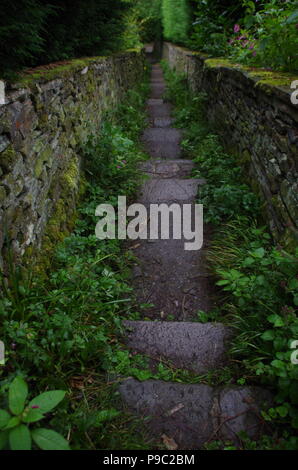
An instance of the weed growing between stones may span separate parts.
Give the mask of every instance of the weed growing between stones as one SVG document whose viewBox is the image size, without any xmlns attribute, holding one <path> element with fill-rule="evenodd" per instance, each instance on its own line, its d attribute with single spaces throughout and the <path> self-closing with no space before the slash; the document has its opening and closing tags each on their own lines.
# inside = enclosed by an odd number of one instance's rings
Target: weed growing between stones
<svg viewBox="0 0 298 470">
<path fill-rule="evenodd" d="M 96 205 L 102 202 L 114 204 L 121 192 L 131 197 L 141 181 L 136 163 L 146 158 L 138 142 L 138 136 L 145 125 L 143 105 L 147 90 L 147 85 L 129 93 L 125 103 L 113 114 L 107 116 L 99 136 L 91 139 L 82 150 L 86 179 L 85 199 L 79 208 L 80 215 L 73 233 L 58 246 L 51 263 L 51 271 L 47 279 L 14 271 L 2 293 L 0 301 L 0 313 L 2 320 L 0 328 L 0 337 L 6 347 L 6 365 L 0 369 L 0 408 L 6 408 L 8 386 L 17 375 L 23 377 L 29 385 L 32 397 L 46 390 L 58 389 L 67 391 L 66 397 L 55 410 L 46 415 L 47 427 L 58 432 L 68 440 L 72 449 L 145 449 L 150 447 L 137 420 L 117 409 L 118 399 L 116 388 L 119 374 L 132 372 L 131 355 L 120 346 L 121 318 L 137 319 L 140 307 L 135 302 L 129 285 L 131 254 L 127 253 L 118 240 L 96 240 L 94 229 L 97 221 L 94 215 Z M 143 358 L 136 355 L 133 362 L 141 369 L 144 364 Z M 1 446 L 5 448 L 9 445 L 6 439 L 0 439 Z"/>
<path fill-rule="evenodd" d="M 215 232 L 209 254 L 209 261 L 217 284 L 221 290 L 220 308 L 210 313 L 198 312 L 199 321 L 211 321 L 218 320 L 232 326 L 236 332 L 230 353 L 232 360 L 238 366 L 231 373 L 238 384 L 262 385 L 272 390 L 275 396 L 274 406 L 262 416 L 272 425 L 272 436 L 266 436 L 259 442 L 252 443 L 243 436 L 243 446 L 248 449 L 267 449 L 271 448 L 294 449 L 298 447 L 297 431 L 298 427 L 298 365 L 291 362 L 291 343 L 298 339 L 297 307 L 298 303 L 298 273 L 297 248 L 290 253 L 286 252 L 283 247 L 275 245 L 262 216 L 261 202 L 245 182 L 243 171 L 237 157 L 227 154 L 222 147 L 218 137 L 209 129 L 204 116 L 205 95 L 193 96 L 188 90 L 185 78 L 176 74 L 163 64 L 168 84 L 168 96 L 176 106 L 176 126 L 185 129 L 185 137 L 182 143 L 185 155 L 196 162 L 194 176 L 206 178 L 207 184 L 200 188 L 197 201 L 204 204 L 204 219 L 213 225 Z M 206 448 L 223 447 L 223 443 L 213 443 Z"/>
</svg>

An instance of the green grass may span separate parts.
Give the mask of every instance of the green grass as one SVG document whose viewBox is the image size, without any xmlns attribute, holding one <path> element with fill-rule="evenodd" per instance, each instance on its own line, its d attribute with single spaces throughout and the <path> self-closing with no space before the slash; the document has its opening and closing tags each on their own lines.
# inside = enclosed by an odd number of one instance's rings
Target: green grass
<svg viewBox="0 0 298 470">
<path fill-rule="evenodd" d="M 163 66 L 168 83 L 167 97 L 175 104 L 176 127 L 185 129 L 183 143 L 184 155 L 196 161 L 193 177 L 206 178 L 207 184 L 199 188 L 198 202 L 203 203 L 205 221 L 212 224 L 214 231 L 211 247 L 208 251 L 208 260 L 214 276 L 214 281 L 220 289 L 217 309 L 210 313 L 199 312 L 199 319 L 204 321 L 213 320 L 221 321 L 235 329 L 235 334 L 230 351 L 232 369 L 217 382 L 222 384 L 226 378 L 229 383 L 260 385 L 272 391 L 275 399 L 274 405 L 263 417 L 271 423 L 274 430 L 274 437 L 264 437 L 263 441 L 264 448 L 298 448 L 298 366 L 291 363 L 290 358 L 292 352 L 291 343 L 298 338 L 298 321 L 297 317 L 298 295 L 298 250 L 294 253 L 289 253 L 280 246 L 276 246 L 264 221 L 261 209 L 262 202 L 246 182 L 240 162 L 236 156 L 225 153 L 218 136 L 209 129 L 205 117 L 206 97 L 202 94 L 195 96 L 188 90 L 185 77 L 174 74 L 164 62 Z M 259 443 L 252 443 L 246 440 L 246 448 L 261 448 Z M 213 381 L 219 378 L 217 370 Z"/>
<path fill-rule="evenodd" d="M 87 180 L 84 199 L 78 210 L 80 215 L 73 233 L 60 244 L 53 255 L 50 272 L 46 279 L 23 269 L 12 269 L 7 283 L 3 278 L 0 306 L 1 325 L 0 336 L 6 347 L 6 365 L 0 369 L 0 408 L 6 408 L 7 386 L 17 374 L 24 377 L 28 383 L 33 396 L 46 390 L 60 389 L 68 391 L 66 397 L 53 413 L 47 415 L 47 426 L 68 438 L 72 449 L 145 449 L 154 447 L 143 429 L 142 423 L 127 413 L 119 411 L 121 406 L 117 389 L 120 374 L 126 374 L 131 367 L 131 354 L 121 346 L 121 319 L 138 319 L 141 307 L 136 304 L 130 285 L 130 267 L 134 259 L 119 240 L 97 240 L 94 233 L 96 222 L 95 207 L 103 202 L 115 205 L 119 194 L 132 198 L 142 178 L 137 168 L 137 163 L 147 158 L 139 143 L 139 135 L 145 125 L 144 100 L 148 93 L 148 84 L 128 94 L 124 105 L 106 117 L 99 136 L 91 138 L 81 150 L 85 176 Z M 143 359 L 134 357 L 133 361 L 142 367 Z"/>
</svg>

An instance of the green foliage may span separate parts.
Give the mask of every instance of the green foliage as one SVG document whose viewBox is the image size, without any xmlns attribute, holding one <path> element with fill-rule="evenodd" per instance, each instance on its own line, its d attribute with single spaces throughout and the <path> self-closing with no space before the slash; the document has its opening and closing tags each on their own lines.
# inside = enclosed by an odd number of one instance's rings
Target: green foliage
<svg viewBox="0 0 298 470">
<path fill-rule="evenodd" d="M 298 0 L 285 1 L 281 0 L 273 0 L 256 2 L 249 0 L 243 0 L 239 2 L 222 2 L 207 0 L 197 0 L 194 12 L 195 20 L 192 26 L 190 40 L 186 42 L 187 47 L 204 52 L 214 57 L 228 56 L 234 61 L 253 66 L 265 67 L 276 70 L 290 71 L 294 72 L 298 70 L 298 55 L 297 51 L 298 39 L 297 29 L 298 21 Z"/>
<path fill-rule="evenodd" d="M 259 203 L 257 198 L 248 186 L 249 185 L 238 183 L 241 178 L 241 167 L 237 165 L 237 158 L 225 153 L 216 135 L 210 134 L 195 145 L 195 149 L 186 145 L 184 146 L 190 151 L 194 151 L 194 160 L 199 168 L 194 175 L 202 177 L 208 174 L 207 183 L 200 188 L 199 193 L 199 201 L 207 208 L 206 217 L 206 221 L 216 224 L 220 224 L 224 220 L 230 219 L 242 213 L 254 215 L 259 211 Z"/>
<path fill-rule="evenodd" d="M 187 46 L 195 50 L 201 51 L 215 57 L 221 56 L 226 54 L 228 50 L 228 37 L 233 24 L 239 17 L 243 10 L 241 2 L 233 1 L 196 0 L 195 3 L 194 14 L 195 20 L 192 25 L 190 40 L 187 42 Z"/>
<path fill-rule="evenodd" d="M 239 31 L 237 26 L 233 35 L 230 40 L 231 45 L 230 58 L 249 65 L 264 66 L 277 70 L 292 71 L 298 71 L 298 55 L 297 51 L 298 41 L 298 4 L 297 0 L 285 2 L 278 0 L 272 0 L 268 2 L 263 2 L 257 6 L 251 1 L 243 0 L 243 4 L 246 8 L 246 13 L 243 19 L 239 20 Z"/>
<path fill-rule="evenodd" d="M 0 40 L 1 44 L 0 57 L 0 76 L 5 76 L 10 72 L 17 69 L 24 64 L 31 65 L 34 61 L 35 57 L 39 56 L 44 50 L 44 40 L 42 36 L 42 31 L 45 22 L 48 15 L 52 14 L 53 10 L 49 5 L 43 5 L 37 0 L 21 0 L 17 2 L 12 2 L 8 0 L 3 0 L 1 4 L 0 29 Z"/>
<path fill-rule="evenodd" d="M 274 419 L 281 422 L 289 422 L 293 428 L 298 428 L 298 398 L 297 394 L 298 386 L 298 372 L 297 365 L 291 363 L 291 343 L 298 338 L 298 321 L 297 317 L 298 295 L 298 263 L 297 258 L 273 246 L 270 237 L 263 228 L 258 227 L 251 219 L 242 217 L 235 220 L 224 227 L 218 234 L 213 244 L 210 255 L 210 259 L 215 267 L 215 271 L 219 279 L 217 283 L 227 294 L 223 308 L 228 320 L 237 331 L 233 344 L 232 353 L 238 357 L 242 358 L 250 376 L 259 377 L 263 383 L 272 386 L 277 390 L 276 397 L 276 406 L 263 416 L 268 420 Z"/>
<path fill-rule="evenodd" d="M 0 57 L 0 76 L 9 77 L 12 71 L 18 70 L 23 67 L 34 66 L 45 63 L 77 57 L 97 55 L 103 55 L 129 47 L 133 47 L 140 44 L 136 20 L 133 24 L 129 15 L 133 8 L 133 2 L 125 0 L 87 0 L 75 0 L 71 2 L 67 0 L 53 0 L 45 4 L 39 0 L 21 0 L 13 3 L 7 0 L 3 0 L 1 4 L 0 31 L 1 52 Z"/>
<path fill-rule="evenodd" d="M 45 392 L 34 398 L 28 404 L 28 388 L 27 384 L 20 376 L 16 376 L 14 380 L 8 385 L 3 385 L 0 390 L 0 398 L 2 403 L 6 404 L 7 409 L 0 409 L 0 449 L 4 449 L 8 447 L 12 450 L 30 450 L 32 445 L 32 439 L 40 449 L 47 450 L 69 450 L 69 444 L 60 434 L 52 430 L 44 428 L 36 427 L 32 429 L 31 425 L 45 419 L 45 414 L 51 412 L 65 397 L 65 391 L 57 390 Z M 4 392 L 8 389 L 8 393 Z"/>
<path fill-rule="evenodd" d="M 236 331 L 231 349 L 232 359 L 241 365 L 238 383 L 262 384 L 274 391 L 275 403 L 269 411 L 263 414 L 264 419 L 278 425 L 278 438 L 274 439 L 270 438 L 264 446 L 288 449 L 298 448 L 298 441 L 294 434 L 298 426 L 298 366 L 291 362 L 292 342 L 298 339 L 298 321 L 297 317 L 298 295 L 298 249 L 295 255 L 285 252 L 282 248 L 274 245 L 270 235 L 261 223 L 262 216 L 258 199 L 244 182 L 244 176 L 236 157 L 225 153 L 217 137 L 207 129 L 204 119 L 204 96 L 193 97 L 191 93 L 186 90 L 184 77 L 178 77 L 166 68 L 170 96 L 175 100 L 177 121 L 175 125 L 185 129 L 184 149 L 189 158 L 193 157 L 197 165 L 193 175 L 206 178 L 207 182 L 199 192 L 199 202 L 203 202 L 205 220 L 210 221 L 216 229 L 208 255 L 209 264 L 212 268 L 222 295 L 219 307 L 211 313 L 198 312 L 199 321 L 217 320 L 229 325 Z M 259 448 L 257 444 L 245 439 L 244 448 Z M 229 448 L 220 443 L 213 443 L 214 447 Z"/>
<path fill-rule="evenodd" d="M 288 432 L 284 431 L 281 437 L 264 435 L 259 437 L 257 441 L 254 441 L 249 438 L 245 432 L 239 433 L 239 438 L 241 439 L 242 449 L 254 451 L 258 450 L 262 451 L 271 450 L 297 450 L 297 438 L 294 436 L 290 436 Z M 204 449 L 209 450 L 238 450 L 233 442 L 212 441 L 204 446 Z"/>
<path fill-rule="evenodd" d="M 188 0 L 162 0 L 162 19 L 164 35 L 165 39 L 170 40 L 174 42 L 180 43 L 184 43 L 187 39 L 190 25 L 190 9 Z"/>
<path fill-rule="evenodd" d="M 123 413 L 119 416 L 115 408 L 117 399 L 111 385 L 107 385 L 107 375 L 130 367 L 130 357 L 122 349 L 119 337 L 122 331 L 121 318 L 137 319 L 140 306 L 136 306 L 128 281 L 130 276 L 131 254 L 125 251 L 118 240 L 98 240 L 93 232 L 98 218 L 94 216 L 96 206 L 102 202 L 116 204 L 118 194 L 132 195 L 140 182 L 140 175 L 136 164 L 147 156 L 139 150 L 138 135 L 144 124 L 143 102 L 148 87 L 141 86 L 139 92 L 133 91 L 127 95 L 125 104 L 106 118 L 98 137 L 90 140 L 81 150 L 87 179 L 85 199 L 79 208 L 80 217 L 73 233 L 58 246 L 52 261 L 52 268 L 47 279 L 40 279 L 36 274 L 13 270 L 0 299 L 0 336 L 6 347 L 6 365 L 0 369 L 0 375 L 3 386 L 16 375 L 21 374 L 28 377 L 37 395 L 46 387 L 67 389 L 71 391 L 57 411 L 48 418 L 49 424 L 56 431 L 47 432 L 42 428 L 35 429 L 31 436 L 35 444 L 46 449 L 60 444 L 56 432 L 66 435 L 72 428 L 71 441 L 72 448 L 116 448 L 128 446 L 146 448 L 140 433 L 134 433 L 134 421 Z M 45 413 L 49 411 L 49 398 L 54 404 L 57 397 L 54 392 L 47 392 L 47 402 L 43 394 L 28 404 L 39 406 L 29 414 Z M 19 413 L 25 396 L 25 390 L 17 390 L 13 411 Z M 14 441 L 27 438 L 22 426 L 16 433 Z M 118 419 L 117 436 L 113 429 L 114 419 Z M 82 387 L 77 389 L 78 376 Z M 129 431 L 125 422 L 132 423 Z"/>
<path fill-rule="evenodd" d="M 137 0 L 134 9 L 136 17 L 136 23 L 139 29 L 139 33 L 141 41 L 145 43 L 154 41 L 160 39 L 162 34 L 161 11 L 161 6 L 162 0 Z"/>
</svg>

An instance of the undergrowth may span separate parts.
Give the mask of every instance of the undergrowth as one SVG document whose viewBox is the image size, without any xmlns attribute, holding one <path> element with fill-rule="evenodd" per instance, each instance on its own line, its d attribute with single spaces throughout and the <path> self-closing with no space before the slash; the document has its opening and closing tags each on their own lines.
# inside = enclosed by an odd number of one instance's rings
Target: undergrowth
<svg viewBox="0 0 298 470">
<path fill-rule="evenodd" d="M 287 253 L 282 247 L 275 244 L 264 221 L 261 202 L 251 189 L 236 156 L 229 155 L 224 150 L 217 135 L 212 132 L 205 119 L 206 98 L 204 94 L 194 96 L 188 89 L 186 79 L 170 70 L 167 64 L 163 63 L 168 85 L 167 98 L 175 104 L 175 126 L 185 129 L 182 144 L 185 156 L 194 160 L 196 166 L 193 173 L 194 177 L 206 178 L 206 184 L 199 187 L 198 202 L 203 203 L 205 222 L 211 223 L 214 229 L 214 234 L 208 256 L 209 263 L 213 270 L 215 281 L 221 290 L 220 299 L 220 307 L 210 313 L 200 312 L 200 318 L 204 321 L 220 321 L 234 328 L 235 333 L 230 352 L 231 360 L 231 373 L 240 385 L 261 385 L 271 390 L 274 395 L 274 405 L 262 417 L 272 425 L 272 436 L 265 436 L 262 441 L 253 443 L 242 438 L 244 448 L 253 449 L 284 448 L 291 449 L 298 448 L 298 372 L 297 357 L 298 321 L 297 316 L 298 294 L 298 248 L 295 253 Z M 233 363 L 238 365 L 235 370 Z M 231 379 L 231 375 L 224 376 Z"/>
<path fill-rule="evenodd" d="M 137 169 L 138 162 L 146 158 L 139 144 L 139 135 L 145 124 L 144 99 L 148 92 L 147 84 L 129 93 L 124 104 L 116 111 L 105 118 L 99 135 L 90 139 L 81 150 L 85 176 L 87 180 L 85 197 L 79 208 L 79 216 L 74 232 L 61 243 L 53 255 L 51 271 L 46 280 L 17 268 L 12 269 L 8 281 L 3 278 L 0 305 L 1 326 L 0 337 L 5 345 L 5 366 L 0 368 L 0 409 L 9 409 L 8 389 L 15 377 L 22 377 L 29 385 L 30 392 L 29 399 L 41 392 L 57 389 L 67 391 L 66 396 L 56 409 L 45 416 L 47 427 L 56 431 L 66 438 L 72 449 L 146 449 L 152 447 L 139 422 L 124 412 L 119 411 L 117 386 L 120 375 L 133 375 L 137 363 L 139 370 L 146 367 L 143 357 L 133 356 L 121 346 L 122 318 L 138 319 L 141 306 L 136 305 L 129 282 L 132 257 L 117 240 L 97 240 L 94 231 L 97 220 L 94 214 L 96 206 L 102 202 L 116 205 L 118 195 L 125 195 L 131 199 L 140 181 L 141 176 Z M 0 418 L 0 447 L 7 448 L 9 444 Z"/>
</svg>

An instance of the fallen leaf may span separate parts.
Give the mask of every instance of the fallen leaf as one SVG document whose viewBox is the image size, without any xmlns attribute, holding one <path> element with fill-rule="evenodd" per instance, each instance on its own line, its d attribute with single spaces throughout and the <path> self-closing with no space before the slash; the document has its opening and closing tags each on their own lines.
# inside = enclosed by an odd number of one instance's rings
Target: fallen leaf
<svg viewBox="0 0 298 470">
<path fill-rule="evenodd" d="M 164 433 L 161 437 L 165 446 L 168 450 L 176 450 L 178 449 L 178 445 L 177 444 L 174 440 L 174 439 L 169 437 L 165 434 Z"/>
<path fill-rule="evenodd" d="M 180 410 L 180 409 L 184 408 L 184 405 L 181 403 L 177 405 L 165 414 L 168 416 L 170 416 L 174 414 Z"/>
<path fill-rule="evenodd" d="M 135 249 L 139 247 L 140 245 L 140 243 L 136 244 L 131 247 L 131 249 Z"/>
</svg>

